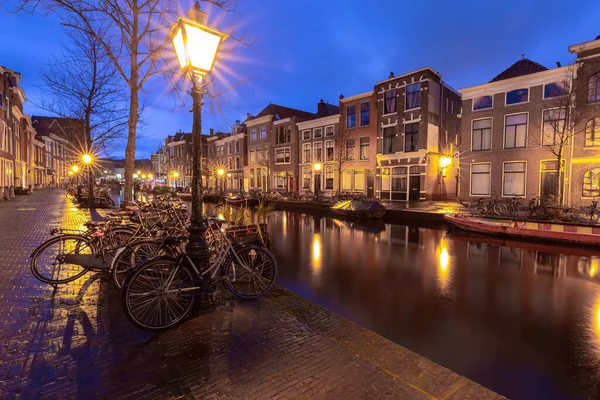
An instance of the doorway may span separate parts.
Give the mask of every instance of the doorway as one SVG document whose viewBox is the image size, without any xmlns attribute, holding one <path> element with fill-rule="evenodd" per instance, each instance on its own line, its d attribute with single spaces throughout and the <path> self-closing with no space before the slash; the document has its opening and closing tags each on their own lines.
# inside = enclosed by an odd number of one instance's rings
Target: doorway
<svg viewBox="0 0 600 400">
<path fill-rule="evenodd" d="M 419 201 L 420 199 L 421 176 L 410 176 L 409 181 L 409 201 Z"/>
<path fill-rule="evenodd" d="M 374 198 L 375 194 L 374 189 L 374 177 L 370 172 L 367 176 L 367 198 Z"/>
<path fill-rule="evenodd" d="M 550 196 L 557 196 L 557 171 L 551 172 L 547 172 L 543 171 L 541 175 L 541 191 L 540 195 L 542 204 L 548 204 L 550 201 Z"/>
</svg>

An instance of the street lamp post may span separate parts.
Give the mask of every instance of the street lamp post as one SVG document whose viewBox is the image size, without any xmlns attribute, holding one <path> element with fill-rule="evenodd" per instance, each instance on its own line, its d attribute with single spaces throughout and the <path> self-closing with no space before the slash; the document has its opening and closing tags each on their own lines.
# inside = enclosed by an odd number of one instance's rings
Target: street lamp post
<svg viewBox="0 0 600 400">
<path fill-rule="evenodd" d="M 316 163 L 314 164 L 313 165 L 313 169 L 315 173 L 315 195 L 316 199 L 319 199 L 320 180 L 321 170 L 321 165 L 320 163 Z"/>
<path fill-rule="evenodd" d="M 205 88 L 202 83 L 205 77 L 211 72 L 221 43 L 229 36 L 206 25 L 207 14 L 201 11 L 199 4 L 197 1 L 188 13 L 188 18 L 179 17 L 171 31 L 171 37 L 178 61 L 184 74 L 188 74 L 192 81 L 192 88 L 191 93 L 193 101 L 192 158 L 192 206 L 190 223 L 188 227 L 189 239 L 186 248 L 186 253 L 202 267 L 208 262 L 208 246 L 204 236 L 207 226 L 203 221 L 201 209 L 202 200 L 201 187 L 202 154 L 201 143 L 201 110 Z"/>
<path fill-rule="evenodd" d="M 91 155 L 86 153 L 87 154 L 83 154 L 82 159 L 85 165 L 87 170 L 88 186 L 88 207 L 92 208 L 95 204 L 94 197 L 93 184 L 94 184 L 92 176 L 92 171 L 90 165 L 92 161 L 92 157 Z"/>
</svg>

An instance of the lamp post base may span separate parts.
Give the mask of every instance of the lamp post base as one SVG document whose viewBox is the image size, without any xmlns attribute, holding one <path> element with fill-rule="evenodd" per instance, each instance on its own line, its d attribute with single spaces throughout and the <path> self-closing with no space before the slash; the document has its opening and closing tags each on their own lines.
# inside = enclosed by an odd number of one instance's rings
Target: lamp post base
<svg viewBox="0 0 600 400">
<path fill-rule="evenodd" d="M 209 257 L 209 248 L 204 235 L 207 229 L 206 223 L 191 222 L 187 227 L 187 230 L 189 234 L 189 239 L 185 249 L 186 254 L 187 254 L 199 270 L 201 271 L 208 265 Z"/>
</svg>

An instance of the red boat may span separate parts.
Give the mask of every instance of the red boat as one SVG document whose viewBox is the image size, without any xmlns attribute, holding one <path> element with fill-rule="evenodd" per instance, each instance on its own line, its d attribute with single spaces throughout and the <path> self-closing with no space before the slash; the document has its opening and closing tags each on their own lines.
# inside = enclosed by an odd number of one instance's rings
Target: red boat
<svg viewBox="0 0 600 400">
<path fill-rule="evenodd" d="M 468 231 L 480 233 L 506 236 L 514 238 L 526 239 L 545 240 L 567 243 L 576 243 L 595 246 L 600 246 L 600 226 L 580 225 L 527 221 L 520 221 L 480 218 L 462 214 L 449 214 L 444 216 L 445 220 L 459 228 Z"/>
</svg>

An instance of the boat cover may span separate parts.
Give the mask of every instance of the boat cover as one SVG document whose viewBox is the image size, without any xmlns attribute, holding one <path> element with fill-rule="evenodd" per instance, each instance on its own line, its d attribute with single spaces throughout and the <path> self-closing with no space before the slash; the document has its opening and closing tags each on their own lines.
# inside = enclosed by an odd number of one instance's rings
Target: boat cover
<svg viewBox="0 0 600 400">
<path fill-rule="evenodd" d="M 385 208 L 382 204 L 377 201 L 373 201 L 369 200 L 365 201 L 355 200 L 344 200 L 338 202 L 330 208 L 335 209 L 349 211 L 353 211 L 359 213 L 370 211 L 385 210 Z"/>
</svg>

